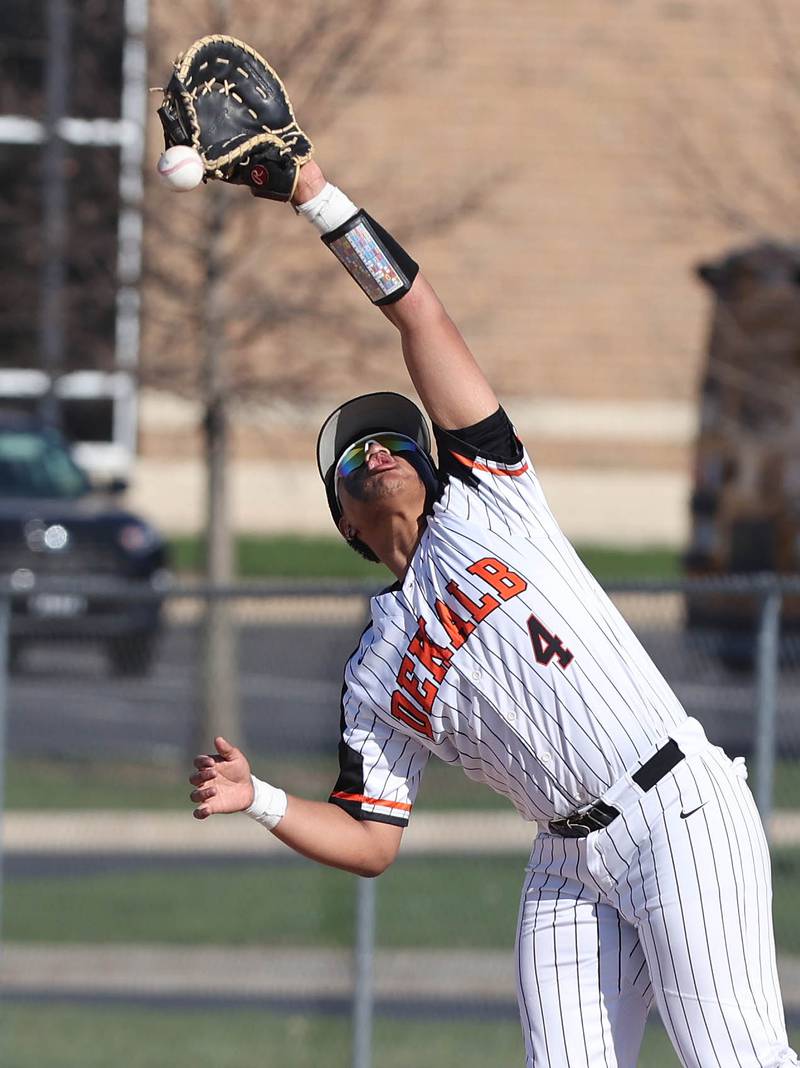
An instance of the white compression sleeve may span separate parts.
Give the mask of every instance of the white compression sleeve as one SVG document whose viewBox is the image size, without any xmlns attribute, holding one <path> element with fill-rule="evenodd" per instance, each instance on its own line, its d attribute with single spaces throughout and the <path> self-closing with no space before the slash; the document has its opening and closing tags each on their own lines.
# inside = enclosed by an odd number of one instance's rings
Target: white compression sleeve
<svg viewBox="0 0 800 1068">
<path fill-rule="evenodd" d="M 296 207 L 297 214 L 307 219 L 321 234 L 325 234 L 337 228 L 355 215 L 359 208 L 340 190 L 329 182 L 323 189 L 310 200 Z"/>
<path fill-rule="evenodd" d="M 251 775 L 251 779 L 254 790 L 254 799 L 250 806 L 245 810 L 245 814 L 269 830 L 273 830 L 284 816 L 287 808 L 288 800 L 285 792 Z"/>
</svg>

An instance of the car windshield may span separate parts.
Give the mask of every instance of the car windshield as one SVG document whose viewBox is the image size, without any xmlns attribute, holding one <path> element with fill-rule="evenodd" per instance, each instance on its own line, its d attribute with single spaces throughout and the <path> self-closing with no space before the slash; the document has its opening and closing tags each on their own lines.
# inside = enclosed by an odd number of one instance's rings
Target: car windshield
<svg viewBox="0 0 800 1068">
<path fill-rule="evenodd" d="M 65 448 L 45 434 L 33 432 L 0 430 L 0 498 L 75 498 L 87 492 L 89 488 L 88 480 L 83 472 L 74 462 Z"/>
</svg>

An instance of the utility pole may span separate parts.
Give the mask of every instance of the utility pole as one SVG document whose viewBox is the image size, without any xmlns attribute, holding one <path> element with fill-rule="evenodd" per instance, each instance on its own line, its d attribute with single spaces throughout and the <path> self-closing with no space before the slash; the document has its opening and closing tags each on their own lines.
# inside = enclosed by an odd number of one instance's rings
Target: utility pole
<svg viewBox="0 0 800 1068">
<path fill-rule="evenodd" d="M 139 363 L 143 226 L 143 171 L 147 98 L 147 50 L 148 0 L 124 0 L 124 37 L 122 59 L 122 86 L 120 116 L 121 132 L 118 188 L 120 204 L 117 233 L 117 291 L 115 333 L 115 370 L 136 375 Z M 131 457 L 136 453 L 137 423 L 137 393 L 132 390 L 128 404 L 114 404 L 114 441 L 123 443 Z"/>
<path fill-rule="evenodd" d="M 40 321 L 40 350 L 41 368 L 48 376 L 49 384 L 41 403 L 41 416 L 49 424 L 58 425 L 60 421 L 57 401 L 54 390 L 56 379 L 63 373 L 65 362 L 65 333 L 64 292 L 66 276 L 65 261 L 67 215 L 66 152 L 62 131 L 62 123 L 67 110 L 68 76 L 71 30 L 68 0 L 47 0 L 47 44 L 45 78 L 44 142 L 40 159 L 40 171 L 43 205 L 43 225 Z"/>
<path fill-rule="evenodd" d="M 72 55 L 71 0 L 41 0 L 46 13 L 42 118 L 0 113 L 0 146 L 41 145 L 39 172 L 42 262 L 39 274 L 38 327 L 38 362 L 51 387 L 40 402 L 40 415 L 51 424 L 59 422 L 56 381 L 65 371 L 66 355 L 65 295 L 69 202 L 66 168 L 68 161 L 67 146 L 120 149 L 118 188 L 120 201 L 118 225 L 117 273 L 118 285 L 115 335 L 116 369 L 134 375 L 138 366 L 142 227 L 142 168 L 145 140 L 147 85 L 146 35 L 148 16 L 148 0 L 123 0 L 124 24 L 121 109 L 119 119 L 81 117 L 69 114 L 69 90 Z M 128 460 L 136 453 L 136 399 L 132 388 L 115 395 L 113 441 L 123 447 Z"/>
</svg>

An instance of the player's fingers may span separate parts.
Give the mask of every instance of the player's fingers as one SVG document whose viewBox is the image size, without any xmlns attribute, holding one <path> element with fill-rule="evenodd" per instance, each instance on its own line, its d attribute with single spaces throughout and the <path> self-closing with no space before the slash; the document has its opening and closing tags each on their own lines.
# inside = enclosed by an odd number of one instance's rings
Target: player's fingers
<svg viewBox="0 0 800 1068">
<path fill-rule="evenodd" d="M 210 787 L 194 791 L 190 794 L 190 798 L 198 807 L 192 811 L 195 818 L 204 819 L 211 815 L 230 811 L 230 806 L 222 799 L 217 796 L 216 788 Z"/>
<path fill-rule="evenodd" d="M 216 778 L 216 770 L 212 768 L 197 771 L 190 776 L 188 781 L 195 786 L 200 786 L 207 782 Z"/>
<path fill-rule="evenodd" d="M 211 754 L 201 754 L 196 757 L 193 762 L 196 767 L 212 767 L 222 762 L 225 758 L 218 753 L 213 753 Z"/>
<path fill-rule="evenodd" d="M 237 756 L 239 751 L 221 735 L 214 738 L 214 743 L 218 752 L 217 759 L 230 760 Z"/>
<path fill-rule="evenodd" d="M 208 787 L 201 789 L 197 789 L 191 792 L 189 796 L 191 801 L 196 803 L 206 801 L 216 796 L 216 788 L 212 787 Z"/>
</svg>

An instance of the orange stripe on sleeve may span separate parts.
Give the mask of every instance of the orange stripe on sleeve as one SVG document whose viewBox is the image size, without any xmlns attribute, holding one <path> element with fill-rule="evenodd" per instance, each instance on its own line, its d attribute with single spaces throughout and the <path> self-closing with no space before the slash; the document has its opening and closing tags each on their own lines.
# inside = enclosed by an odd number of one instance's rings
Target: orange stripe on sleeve
<svg viewBox="0 0 800 1068">
<path fill-rule="evenodd" d="M 507 470 L 488 466 L 479 462 L 470 460 L 451 449 L 451 455 L 466 467 L 486 472 L 495 475 L 501 476 L 518 477 L 524 474 L 528 471 L 528 466 L 527 462 L 520 468 L 516 470 Z"/>
<path fill-rule="evenodd" d="M 337 791 L 330 796 L 348 801 L 377 805 L 385 807 L 398 809 L 407 811 L 411 811 L 412 805 L 407 803 L 403 803 L 370 797 L 362 795 L 348 793 L 343 791 Z"/>
</svg>

